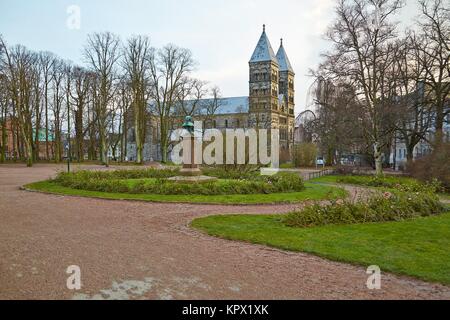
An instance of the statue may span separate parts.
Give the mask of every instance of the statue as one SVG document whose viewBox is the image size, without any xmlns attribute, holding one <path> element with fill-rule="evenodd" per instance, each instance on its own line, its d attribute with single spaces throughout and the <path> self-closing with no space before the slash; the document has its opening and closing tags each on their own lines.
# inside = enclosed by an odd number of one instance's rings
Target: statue
<svg viewBox="0 0 450 320">
<path fill-rule="evenodd" d="M 182 128 L 186 129 L 191 135 L 194 133 L 194 124 L 191 116 L 186 116 L 185 119 L 184 124 L 183 122 Z"/>
<path fill-rule="evenodd" d="M 183 136 L 183 165 L 180 171 L 180 176 L 172 177 L 167 180 L 180 183 L 203 183 L 215 181 L 218 179 L 216 178 L 202 175 L 202 173 L 199 167 L 195 162 L 195 151 L 196 143 L 195 145 L 194 124 L 191 116 L 186 116 L 183 125 L 182 123 L 182 128 L 188 131 L 189 135 Z"/>
</svg>

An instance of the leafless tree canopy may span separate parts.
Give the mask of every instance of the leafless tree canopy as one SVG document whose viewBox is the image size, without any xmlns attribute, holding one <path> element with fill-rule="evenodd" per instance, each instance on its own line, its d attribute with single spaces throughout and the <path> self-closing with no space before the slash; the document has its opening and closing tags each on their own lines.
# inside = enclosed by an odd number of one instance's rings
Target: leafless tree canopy
<svg viewBox="0 0 450 320">
<path fill-rule="evenodd" d="M 20 45 L 10 46 L 0 37 L 0 161 L 25 159 L 30 167 L 33 162 L 42 159 L 60 162 L 65 157 L 73 157 L 78 161 L 99 159 L 107 166 L 110 158 L 123 161 L 127 158 L 127 146 L 131 127 L 137 151 L 137 162 L 142 163 L 145 140 L 151 128 L 160 147 L 163 160 L 167 160 L 170 132 L 176 120 L 185 115 L 193 115 L 206 110 L 206 117 L 212 116 L 220 105 L 220 92 L 218 88 L 209 89 L 206 82 L 192 78 L 191 74 L 195 65 L 191 51 L 171 44 L 159 49 L 152 47 L 148 36 L 133 36 L 123 42 L 115 35 L 109 32 L 89 34 L 83 51 L 84 65 L 80 66 L 63 60 L 50 52 L 35 53 Z M 202 99 L 212 94 L 214 104 L 206 106 Z M 6 140 L 11 136 L 13 141 Z"/>
<path fill-rule="evenodd" d="M 320 111 L 315 121 L 319 123 L 323 122 L 322 129 L 329 123 L 328 131 L 319 132 L 320 141 L 332 140 L 333 120 L 337 110 L 343 112 L 352 105 L 356 105 L 358 110 L 355 129 L 363 131 L 356 134 L 353 141 L 357 142 L 357 137 L 363 136 L 364 143 L 358 148 L 370 150 L 378 173 L 382 173 L 382 155 L 385 150 L 388 154 L 393 140 L 398 137 L 406 142 L 408 153 L 408 159 L 412 159 L 412 152 L 419 141 L 424 140 L 439 144 L 442 140 L 443 125 L 445 117 L 449 111 L 448 105 L 450 84 L 449 71 L 450 44 L 449 13 L 449 4 L 441 0 L 418 0 L 421 10 L 415 25 L 403 35 L 399 33 L 395 15 L 401 12 L 404 3 L 400 0 L 338 0 L 336 8 L 336 18 L 326 34 L 326 38 L 333 44 L 333 49 L 323 54 L 323 63 L 311 74 L 325 83 L 332 83 L 332 88 L 342 88 L 342 84 L 352 90 L 345 90 L 346 94 L 319 94 L 316 103 Z M 345 121 L 340 121 L 335 132 L 345 131 Z M 350 91 L 355 95 L 351 103 L 345 102 L 345 98 Z M 430 131 L 437 132 L 433 135 L 433 141 L 430 140 Z M 343 143 L 334 143 L 339 146 L 349 148 Z M 332 147 L 334 154 L 340 148 Z M 339 106 L 337 109 L 329 106 Z"/>
</svg>

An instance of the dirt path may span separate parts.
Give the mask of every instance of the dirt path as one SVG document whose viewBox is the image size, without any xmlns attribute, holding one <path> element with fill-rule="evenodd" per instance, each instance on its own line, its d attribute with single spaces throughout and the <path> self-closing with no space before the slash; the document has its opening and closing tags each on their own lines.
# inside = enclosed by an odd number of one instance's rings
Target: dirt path
<svg viewBox="0 0 450 320">
<path fill-rule="evenodd" d="M 306 254 L 286 252 L 265 247 L 213 238 L 191 230 L 187 226 L 193 218 L 220 213 L 264 213 L 285 212 L 293 209 L 296 205 L 232 206 L 207 205 L 161 204 L 104 200 L 50 195 L 20 191 L 19 185 L 48 178 L 64 166 L 41 165 L 31 168 L 3 164 L 0 168 L 0 299 L 69 299 L 73 298 L 176 299 L 363 299 L 422 299 L 427 298 L 450 299 L 450 288 L 435 284 L 430 284 L 405 277 L 383 274 L 381 290 L 367 290 L 365 268 L 330 261 Z M 66 268 L 70 265 L 78 265 L 81 269 L 82 289 L 78 291 L 68 290 L 66 286 Z"/>
</svg>

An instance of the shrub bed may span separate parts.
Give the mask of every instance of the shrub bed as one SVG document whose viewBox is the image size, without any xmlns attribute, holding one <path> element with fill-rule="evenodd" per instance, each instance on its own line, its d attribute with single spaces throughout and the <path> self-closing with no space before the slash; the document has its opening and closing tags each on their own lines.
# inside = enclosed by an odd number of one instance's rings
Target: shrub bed
<svg viewBox="0 0 450 320">
<path fill-rule="evenodd" d="M 236 165 L 238 166 L 230 165 L 223 165 L 219 166 L 214 166 L 202 167 L 202 171 L 204 175 L 216 177 L 220 179 L 259 179 L 264 177 L 260 175 L 260 169 L 258 166 L 244 165 Z"/>
<path fill-rule="evenodd" d="M 151 169 L 147 170 L 138 170 L 100 171 L 81 171 L 73 173 L 60 173 L 54 181 L 65 187 L 83 190 L 117 193 L 144 194 L 179 195 L 220 195 L 243 194 L 261 194 L 295 192 L 304 190 L 304 183 L 299 175 L 287 173 L 282 173 L 272 176 L 264 176 L 249 174 L 244 175 L 245 179 L 235 173 L 230 173 L 233 179 L 229 178 L 207 183 L 175 183 L 164 179 L 178 174 L 177 170 L 160 170 Z M 224 177 L 227 175 L 223 174 L 218 177 Z"/>
<path fill-rule="evenodd" d="M 70 173 L 62 172 L 58 174 L 56 180 L 60 182 L 66 180 L 74 179 L 85 180 L 92 180 L 115 179 L 132 179 L 155 178 L 167 178 L 175 176 L 179 174 L 179 168 L 169 169 L 161 169 L 150 168 L 146 169 L 132 169 L 114 170 L 108 171 L 86 170 L 82 170 Z"/>
<path fill-rule="evenodd" d="M 338 200 L 332 202 L 332 205 L 326 206 L 322 206 L 318 204 L 311 205 L 300 211 L 296 211 L 288 214 L 283 219 L 284 224 L 291 227 L 308 227 L 335 224 L 350 224 L 374 222 L 397 221 L 439 214 L 445 211 L 445 208 L 436 196 L 429 193 L 392 193 L 386 192 L 383 194 L 377 194 L 364 203 L 354 203 L 350 201 Z"/>
<path fill-rule="evenodd" d="M 362 185 L 372 187 L 381 187 L 395 189 L 399 191 L 406 192 L 418 192 L 435 193 L 439 191 L 440 187 L 440 183 L 435 180 L 431 181 L 427 183 L 423 183 L 415 179 L 407 177 L 403 177 L 387 176 L 382 177 L 372 176 L 361 176 L 348 175 L 344 176 L 338 176 L 337 181 L 339 183 L 353 184 L 358 185 Z"/>
</svg>

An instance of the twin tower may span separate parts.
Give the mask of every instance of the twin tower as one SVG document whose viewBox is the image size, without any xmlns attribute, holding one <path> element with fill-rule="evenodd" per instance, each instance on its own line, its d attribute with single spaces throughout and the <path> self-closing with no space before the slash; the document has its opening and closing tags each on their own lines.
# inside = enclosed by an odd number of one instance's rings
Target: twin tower
<svg viewBox="0 0 450 320">
<path fill-rule="evenodd" d="M 249 62 L 249 110 L 257 127 L 276 128 L 280 130 L 280 145 L 285 148 L 289 149 L 293 142 L 294 126 L 295 116 L 294 111 L 295 103 L 294 98 L 295 94 L 294 83 L 295 73 L 284 49 L 282 38 L 279 50 L 276 55 L 273 50 L 266 33 L 264 24 L 262 34 Z"/>
</svg>

